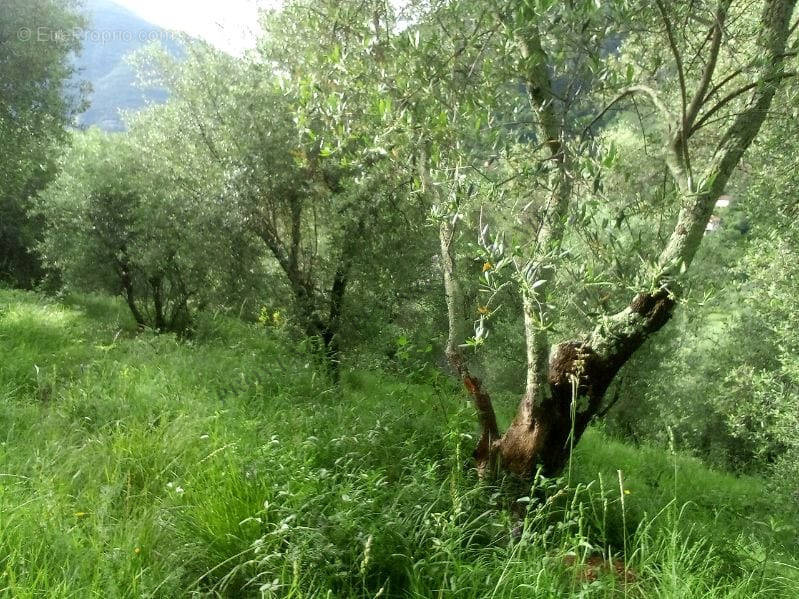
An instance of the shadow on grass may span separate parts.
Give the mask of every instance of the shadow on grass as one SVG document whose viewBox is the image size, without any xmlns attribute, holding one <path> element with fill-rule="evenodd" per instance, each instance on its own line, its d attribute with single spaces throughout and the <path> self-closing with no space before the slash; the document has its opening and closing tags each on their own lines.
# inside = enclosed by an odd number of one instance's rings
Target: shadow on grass
<svg viewBox="0 0 799 599">
<path fill-rule="evenodd" d="M 97 350 L 85 340 L 85 318 L 77 311 L 65 308 L 30 294 L 2 291 L 0 295 L 0 347 L 2 351 L 2 360 L 0 364 L 0 391 L 27 394 L 34 392 L 39 395 L 39 399 L 48 399 L 56 380 L 69 371 L 92 358 Z"/>
</svg>

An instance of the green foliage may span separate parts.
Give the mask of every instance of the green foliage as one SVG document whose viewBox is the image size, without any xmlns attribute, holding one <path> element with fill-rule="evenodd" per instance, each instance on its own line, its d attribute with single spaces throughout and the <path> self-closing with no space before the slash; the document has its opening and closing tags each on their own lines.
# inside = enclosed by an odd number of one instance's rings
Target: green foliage
<svg viewBox="0 0 799 599">
<path fill-rule="evenodd" d="M 777 504 L 762 492 L 762 480 L 711 472 L 694 460 L 651 448 L 631 449 L 594 432 L 581 444 L 566 481 L 538 481 L 521 500 L 538 506 L 522 523 L 512 520 L 503 490 L 482 487 L 461 465 L 472 448 L 470 414 L 450 390 L 412 384 L 377 373 L 354 372 L 346 376 L 338 396 L 306 366 L 309 357 L 279 332 L 221 317 L 200 318 L 193 342 L 179 342 L 167 335 L 138 334 L 122 302 L 96 297 L 72 297 L 65 307 L 29 294 L 0 291 L 0 339 L 12 358 L 0 365 L 0 431 L 0 590 L 13 596 L 179 597 L 188 594 L 235 597 L 375 597 L 457 597 L 578 596 L 793 597 L 796 587 L 795 506 Z M 634 579 L 626 585 L 608 571 L 581 565 L 597 554 L 619 558 Z"/>
<path fill-rule="evenodd" d="M 40 195 L 36 211 L 44 219 L 45 231 L 40 251 L 44 262 L 65 282 L 67 288 L 97 290 L 123 294 L 138 324 L 156 329 L 183 332 L 191 325 L 196 308 L 217 302 L 236 301 L 242 298 L 257 266 L 257 257 L 244 227 L 230 215 L 223 203 L 217 199 L 221 195 L 222 182 L 207 171 L 194 179 L 195 188 L 181 188 L 174 172 L 161 161 L 163 150 L 154 144 L 145 145 L 136 131 L 128 135 L 110 135 L 93 130 L 86 134 L 75 136 L 72 150 L 63 158 L 60 176 Z"/>
<path fill-rule="evenodd" d="M 39 232 L 39 223 L 27 216 L 28 198 L 42 188 L 54 175 L 54 158 L 66 136 L 66 130 L 75 114 L 81 109 L 81 91 L 73 81 L 74 69 L 69 56 L 80 48 L 78 32 L 85 22 L 78 14 L 74 0 L 4 0 L 0 8 L 0 148 L 0 261 L 0 280 L 27 287 L 32 286 L 42 274 L 32 251 Z"/>
<path fill-rule="evenodd" d="M 267 301 L 282 306 L 306 335 L 321 338 L 331 356 L 338 354 L 339 340 L 360 341 L 354 330 L 368 336 L 374 323 L 395 313 L 404 301 L 396 296 L 396 280 L 412 284 L 430 278 L 429 269 L 420 269 L 420 256 L 430 256 L 429 241 L 419 234 L 422 209 L 412 204 L 407 185 L 370 138 L 385 124 L 373 121 L 363 102 L 372 101 L 372 88 L 361 89 L 360 77 L 341 68 L 338 56 L 317 51 L 336 35 L 328 21 L 318 22 L 313 16 L 293 21 L 287 13 L 268 17 L 266 28 L 274 32 L 251 59 L 237 61 L 200 43 L 187 47 L 188 59 L 180 64 L 154 49 L 139 56 L 142 71 L 152 80 L 168 86 L 173 96 L 168 106 L 142 118 L 141 126 L 156 140 L 180 141 L 179 152 L 160 154 L 184 183 L 192 181 L 198 172 L 219 171 L 226 182 L 221 200 L 231 217 L 239 219 L 250 233 L 261 241 L 274 297 Z M 364 314 L 358 306 L 370 304 L 384 312 L 381 316 Z M 360 50 L 361 39 L 355 34 L 345 42 Z M 334 102 L 348 89 L 348 105 Z M 402 262 L 392 259 L 400 251 L 410 258 Z M 272 65 L 273 73 L 267 73 L 264 64 Z"/>
<path fill-rule="evenodd" d="M 712 161 L 728 137 L 714 119 L 734 119 L 749 95 L 712 104 L 758 65 L 758 22 L 750 4 L 735 3 L 718 63 L 731 77 L 713 91 L 701 89 L 715 2 L 675 3 L 671 21 L 643 2 L 412 2 L 297 0 L 264 17 L 265 35 L 251 56 L 235 59 L 198 42 L 187 44 L 185 62 L 151 46 L 136 59 L 146 80 L 170 90 L 171 101 L 131 117 L 129 134 L 76 133 L 30 216 L 20 199 L 48 182 L 70 106 L 63 92 L 65 44 L 43 56 L 46 104 L 58 115 L 43 125 L 29 112 L 42 78 L 17 86 L 19 62 L 1 60 L 19 100 L 0 123 L 3 136 L 20 115 L 34 124 L 12 132 L 0 165 L 10 182 L 0 236 L 23 239 L 0 257 L 11 265 L 44 225 L 41 255 L 65 293 L 100 290 L 125 297 L 129 314 L 114 300 L 77 295 L 63 307 L 30 295 L 0 292 L 0 342 L 8 356 L 0 368 L 0 591 L 16 596 L 310 596 L 375 597 L 655 596 L 794 597 L 797 585 L 796 508 L 763 496 L 764 479 L 720 474 L 672 451 L 675 443 L 714 465 L 762 475 L 794 494 L 799 458 L 795 207 L 774 198 L 794 193 L 793 169 L 770 164 L 799 137 L 774 123 L 733 184 L 746 202 L 724 216 L 742 223 L 703 240 L 699 269 L 687 274 L 714 183 L 693 177 Z M 483 360 L 475 370 L 498 397 L 499 421 L 509 421 L 530 364 L 525 342 L 546 362 L 547 335 L 579 340 L 623 312 L 633 295 L 667 287 L 682 305 L 678 318 L 623 373 L 609 430 L 645 442 L 635 451 L 592 429 L 562 480 L 484 485 L 462 466 L 474 446 L 470 412 L 439 368 L 444 318 L 434 226 L 452 223 L 456 270 L 465 272 L 459 324 L 475 326 L 459 348 Z M 660 139 L 686 123 L 686 99 L 700 90 L 701 126 L 672 148 Z M 331 386 L 315 367 L 320 349 L 335 368 L 342 344 L 352 349 L 341 385 Z M 690 250 L 671 257 L 662 248 L 683 234 L 675 224 L 682 209 L 695 233 Z M 591 563 L 619 558 L 624 581 Z M 676 78 L 679 48 L 700 50 Z M 646 334 L 619 318 L 634 343 Z M 795 89 L 780 100 L 793 110 Z M 251 325 L 223 314 L 252 317 Z"/>
</svg>

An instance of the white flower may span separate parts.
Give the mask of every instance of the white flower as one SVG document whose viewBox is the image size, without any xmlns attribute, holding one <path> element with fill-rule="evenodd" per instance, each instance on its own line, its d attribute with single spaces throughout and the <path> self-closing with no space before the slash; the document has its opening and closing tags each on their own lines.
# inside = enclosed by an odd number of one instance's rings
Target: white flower
<svg viewBox="0 0 799 599">
<path fill-rule="evenodd" d="M 272 592 L 277 591 L 280 587 L 279 579 L 275 579 L 270 583 L 262 584 L 259 589 L 261 593 Z"/>
<path fill-rule="evenodd" d="M 166 484 L 167 489 L 168 489 L 179 495 L 183 494 L 184 493 L 184 489 L 180 486 L 174 482 L 170 482 Z"/>
</svg>

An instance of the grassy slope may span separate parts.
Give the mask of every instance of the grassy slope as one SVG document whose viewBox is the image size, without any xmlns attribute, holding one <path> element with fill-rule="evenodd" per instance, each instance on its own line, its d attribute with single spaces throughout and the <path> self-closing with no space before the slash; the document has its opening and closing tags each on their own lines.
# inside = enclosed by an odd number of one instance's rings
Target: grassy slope
<svg viewBox="0 0 799 599">
<path fill-rule="evenodd" d="M 708 471 L 696 461 L 656 449 L 630 449 L 592 430 L 580 445 L 567 477 L 570 484 L 529 495 L 547 501 L 521 528 L 511 520 L 500 490 L 481 488 L 463 465 L 470 451 L 472 424 L 468 407 L 447 384 L 421 385 L 374 373 L 350 373 L 340 394 L 330 391 L 314 375 L 303 353 L 273 331 L 253 328 L 222 318 L 207 320 L 192 344 L 133 332 L 123 307 L 107 300 L 83 298 L 62 306 L 25 293 L 0 292 L 0 596 L 25 597 L 256 597 L 612 597 L 796 597 L 799 586 L 796 511 L 769 498 L 761 481 Z M 578 563 L 599 552 L 625 559 L 633 582 L 624 586 L 614 576 L 565 565 L 563 557 L 574 554 Z M 620 491 L 618 469 L 622 471 L 626 493 Z"/>
</svg>

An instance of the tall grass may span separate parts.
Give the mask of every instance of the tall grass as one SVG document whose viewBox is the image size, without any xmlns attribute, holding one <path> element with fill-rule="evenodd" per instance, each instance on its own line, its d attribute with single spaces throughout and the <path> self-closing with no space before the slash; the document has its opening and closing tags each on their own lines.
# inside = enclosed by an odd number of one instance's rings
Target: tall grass
<svg viewBox="0 0 799 599">
<path fill-rule="evenodd" d="M 482 485 L 465 465 L 474 443 L 472 412 L 455 387 L 414 383 L 376 372 L 347 372 L 340 392 L 329 388 L 300 346 L 274 329 L 251 326 L 220 316 L 206 318 L 192 341 L 135 333 L 122 306 L 106 298 L 74 298 L 59 305 L 30 294 L 0 292 L 0 596 L 25 597 L 419 597 L 507 598 L 514 597 L 796 597 L 799 586 L 796 508 L 766 496 L 758 478 L 737 478 L 704 468 L 698 461 L 658 448 L 632 448 L 613 441 L 595 429 L 576 447 L 568 480 L 500 481 L 494 486 Z"/>
</svg>

